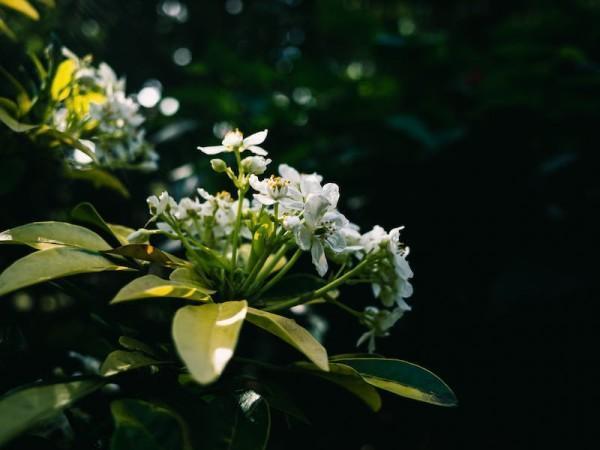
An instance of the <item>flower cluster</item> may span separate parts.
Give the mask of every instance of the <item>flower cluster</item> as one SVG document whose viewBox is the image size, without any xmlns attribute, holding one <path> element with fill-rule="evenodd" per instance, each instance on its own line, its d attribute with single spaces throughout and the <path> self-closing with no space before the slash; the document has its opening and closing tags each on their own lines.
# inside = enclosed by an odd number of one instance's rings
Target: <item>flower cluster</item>
<svg viewBox="0 0 600 450">
<path fill-rule="evenodd" d="M 100 165 L 105 167 L 150 170 L 156 169 L 158 157 L 152 146 L 147 142 L 143 127 L 144 117 L 139 113 L 140 106 L 135 99 L 125 94 L 125 79 L 118 79 L 112 68 L 105 63 L 100 63 L 97 67 L 93 65 L 90 57 L 79 58 L 67 49 L 63 49 L 63 54 L 66 58 L 58 67 L 51 86 L 52 110 L 48 117 L 50 126 L 77 139 L 94 153 Z M 74 163 L 80 165 L 88 164 L 92 161 L 90 157 L 79 151 L 75 150 L 73 154 Z"/>
<path fill-rule="evenodd" d="M 149 234 L 161 234 L 180 241 L 202 279 L 226 297 L 260 301 L 261 296 L 281 280 L 304 252 L 309 252 L 316 271 L 325 283 L 322 288 L 274 306 L 273 310 L 305 303 L 318 297 L 334 303 L 353 314 L 369 329 L 359 340 L 359 345 L 368 340 L 370 352 L 374 350 L 375 338 L 387 336 L 390 328 L 411 308 L 404 300 L 412 295 L 412 287 L 409 280 L 413 275 L 407 261 L 408 249 L 400 240 L 400 227 L 387 232 L 378 225 L 364 234 L 339 211 L 340 188 L 335 183 L 323 183 L 323 177 L 316 173 L 304 174 L 285 164 L 279 165 L 278 174 L 262 178 L 271 160 L 266 158 L 267 152 L 259 146 L 267 137 L 267 130 L 245 137 L 237 129 L 226 134 L 221 146 L 198 148 L 209 155 L 235 154 L 236 169 L 221 159 L 210 160 L 214 171 L 227 174 L 237 189 L 236 199 L 228 191 L 212 195 L 200 188 L 195 198 L 184 198 L 177 202 L 166 192 L 147 198 L 152 221 L 157 223 L 155 230 L 138 230 L 132 238 Z M 369 306 L 361 313 L 339 302 L 331 295 L 341 284 L 370 283 L 375 298 L 380 299 L 381 307 Z M 242 153 L 247 150 L 255 154 L 242 159 Z M 337 266 L 335 271 L 330 269 L 331 263 Z"/>
</svg>

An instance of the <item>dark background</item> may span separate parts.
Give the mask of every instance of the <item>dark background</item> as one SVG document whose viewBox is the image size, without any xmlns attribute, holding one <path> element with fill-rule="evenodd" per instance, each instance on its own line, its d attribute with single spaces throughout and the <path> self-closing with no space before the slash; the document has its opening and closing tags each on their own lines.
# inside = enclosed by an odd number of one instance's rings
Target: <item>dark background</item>
<svg viewBox="0 0 600 450">
<path fill-rule="evenodd" d="M 456 392 L 460 403 L 457 409 L 444 409 L 384 395 L 384 410 L 374 415 L 344 393 L 316 389 L 310 428 L 275 422 L 272 448 L 367 449 L 466 449 L 584 447 L 597 421 L 597 386 L 598 216 L 600 189 L 598 172 L 600 77 L 600 1 L 433 1 L 303 0 L 181 2 L 82 0 L 61 2 L 36 25 L 21 23 L 26 48 L 39 50 L 51 35 L 80 55 L 90 53 L 127 77 L 128 90 L 135 93 L 150 80 L 159 80 L 163 95 L 180 101 L 178 114 L 166 118 L 157 107 L 148 110 L 148 125 L 162 159 L 158 174 L 122 174 L 134 200 L 129 202 L 112 193 L 52 178 L 48 163 L 35 154 L 12 153 L 3 161 L 1 228 L 61 216 L 80 200 L 91 200 L 108 220 L 137 227 L 146 221 L 145 196 L 165 185 L 177 196 L 191 193 L 194 186 L 221 187 L 195 146 L 216 144 L 215 127 L 225 121 L 249 132 L 269 127 L 266 147 L 276 163 L 287 162 L 306 171 L 316 170 L 342 187 L 342 210 L 365 230 L 378 223 L 388 228 L 404 224 L 415 280 L 414 308 L 379 346 L 379 353 L 416 362 L 438 373 Z M 361 328 L 326 310 L 330 327 L 325 344 L 335 353 L 352 351 Z M 174 64 L 173 53 L 182 47 L 191 51 L 191 61 L 184 65 Z M 193 176 L 176 180 L 171 171 L 188 163 L 195 167 Z M 358 306 L 369 292 L 345 293 Z"/>
</svg>

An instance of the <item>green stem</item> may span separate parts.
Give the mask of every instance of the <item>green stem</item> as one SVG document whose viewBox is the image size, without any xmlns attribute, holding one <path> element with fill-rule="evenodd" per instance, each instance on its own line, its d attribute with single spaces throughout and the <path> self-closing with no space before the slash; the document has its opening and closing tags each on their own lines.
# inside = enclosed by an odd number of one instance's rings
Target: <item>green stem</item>
<svg viewBox="0 0 600 450">
<path fill-rule="evenodd" d="M 358 311 L 350 307 L 339 301 L 330 295 L 325 293 L 324 297 L 327 302 L 335 305 L 352 315 L 358 318 L 362 318 L 362 314 Z"/>
<path fill-rule="evenodd" d="M 232 238 L 232 269 L 235 270 L 237 259 L 238 244 L 242 218 L 243 199 L 245 195 L 245 187 L 241 184 L 244 178 L 244 171 L 241 162 L 240 152 L 236 148 L 235 153 L 236 160 L 238 168 L 238 204 L 235 227 L 234 228 Z"/>
<path fill-rule="evenodd" d="M 260 296 L 262 294 L 267 291 L 280 281 L 283 276 L 288 273 L 290 269 L 294 266 L 300 257 L 302 253 L 302 249 L 297 249 L 295 253 L 282 269 L 270 280 L 257 292 L 256 296 Z"/>
<path fill-rule="evenodd" d="M 362 270 L 367 264 L 371 262 L 367 257 L 357 265 L 357 266 L 350 270 L 340 277 L 334 280 L 322 287 L 310 293 L 284 301 L 263 309 L 266 311 L 276 311 L 289 308 L 313 299 L 321 297 L 329 291 L 335 289 L 341 285 L 354 275 Z"/>
<path fill-rule="evenodd" d="M 262 267 L 262 268 L 250 286 L 248 292 L 251 293 L 255 291 L 262 283 L 272 272 L 274 268 L 282 257 L 284 256 L 288 249 L 288 244 L 283 244 L 267 265 Z"/>
</svg>

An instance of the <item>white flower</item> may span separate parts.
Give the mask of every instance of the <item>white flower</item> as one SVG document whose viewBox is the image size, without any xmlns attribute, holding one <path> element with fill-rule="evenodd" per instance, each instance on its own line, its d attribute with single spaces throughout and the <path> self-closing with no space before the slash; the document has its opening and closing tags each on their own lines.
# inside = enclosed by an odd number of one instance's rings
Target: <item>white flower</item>
<svg viewBox="0 0 600 450">
<path fill-rule="evenodd" d="M 366 332 L 358 339 L 357 346 L 361 345 L 368 340 L 368 351 L 372 354 L 375 350 L 375 337 L 385 337 L 389 335 L 389 331 L 404 314 L 405 311 L 401 308 L 397 307 L 392 310 L 380 310 L 376 307 L 370 306 L 365 308 L 362 319 L 363 323 L 371 329 Z"/>
<path fill-rule="evenodd" d="M 320 276 L 324 276 L 328 269 L 328 264 L 324 249 L 329 249 L 336 253 L 342 252 L 347 245 L 341 230 L 348 224 L 348 220 L 341 214 L 335 210 L 335 206 L 323 195 L 311 194 L 308 198 L 304 207 L 304 220 L 302 221 L 296 216 L 288 216 L 284 221 L 284 226 L 294 231 L 295 239 L 299 247 L 305 251 L 311 250 L 312 261 Z"/>
<path fill-rule="evenodd" d="M 199 216 L 202 210 L 202 206 L 197 199 L 193 200 L 187 197 L 183 197 L 180 201 L 174 214 L 175 217 L 180 220 L 186 220 L 186 219 Z"/>
<path fill-rule="evenodd" d="M 262 156 L 251 156 L 244 158 L 241 162 L 243 168 L 246 173 L 256 175 L 262 175 L 266 171 L 267 167 L 271 162 L 271 159 L 266 159 Z"/>
<path fill-rule="evenodd" d="M 246 150 L 248 150 L 257 155 L 262 156 L 266 156 L 268 153 L 258 145 L 264 142 L 267 136 L 268 130 L 261 131 L 244 138 L 242 133 L 238 130 L 234 130 L 228 132 L 222 141 L 222 145 L 218 146 L 198 147 L 199 150 L 208 155 L 214 155 L 225 152 L 231 152 L 238 150 L 240 153 Z"/>
<path fill-rule="evenodd" d="M 409 249 L 402 244 L 399 239 L 402 227 L 395 228 L 388 233 L 380 226 L 376 226 L 370 231 L 362 236 L 360 244 L 366 254 L 378 252 L 383 252 L 383 259 L 373 267 L 371 273 L 373 295 L 380 299 L 385 306 L 391 306 L 395 304 L 406 312 L 411 309 L 404 299 L 410 297 L 413 292 L 412 286 L 408 280 L 414 276 L 406 259 Z"/>
<path fill-rule="evenodd" d="M 254 194 L 254 198 L 263 205 L 268 206 L 272 205 L 277 202 L 287 199 L 289 181 L 288 181 L 280 177 L 271 176 L 269 179 L 259 180 L 255 175 L 251 175 L 249 181 L 252 188 L 256 190 L 259 194 Z"/>
<path fill-rule="evenodd" d="M 333 183 L 328 183 L 321 187 L 323 179 L 321 175 L 315 173 L 311 174 L 302 174 L 292 167 L 285 164 L 279 165 L 279 172 L 282 177 L 289 181 L 288 194 L 290 201 L 284 206 L 291 210 L 302 210 L 306 201 L 311 194 L 316 195 L 322 195 L 327 198 L 334 209 L 339 201 L 339 187 Z"/>
<path fill-rule="evenodd" d="M 151 220 L 154 220 L 164 213 L 177 208 L 177 204 L 173 198 L 164 190 L 159 196 L 151 196 L 147 198 L 147 203 L 149 207 L 150 212 L 153 216 Z"/>
</svg>

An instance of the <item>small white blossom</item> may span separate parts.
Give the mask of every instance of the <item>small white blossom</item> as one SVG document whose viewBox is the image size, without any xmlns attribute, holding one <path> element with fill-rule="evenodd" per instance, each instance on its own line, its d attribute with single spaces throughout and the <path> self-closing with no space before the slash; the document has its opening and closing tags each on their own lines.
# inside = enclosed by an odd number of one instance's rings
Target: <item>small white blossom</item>
<svg viewBox="0 0 600 450">
<path fill-rule="evenodd" d="M 359 346 L 368 340 L 368 351 L 372 354 L 375 350 L 375 337 L 386 337 L 389 335 L 389 331 L 404 314 L 405 311 L 401 308 L 397 307 L 392 310 L 380 310 L 376 307 L 370 306 L 365 308 L 362 320 L 365 325 L 371 329 L 366 332 L 358 339 L 357 346 Z"/>
<path fill-rule="evenodd" d="M 152 220 L 154 220 L 164 213 L 177 208 L 177 204 L 173 198 L 164 190 L 158 197 L 153 195 L 147 198 L 147 203 L 149 207 L 150 213 L 152 216 Z"/>
<path fill-rule="evenodd" d="M 246 173 L 256 175 L 262 175 L 266 171 L 267 167 L 271 162 L 271 159 L 266 159 L 262 156 L 251 156 L 244 158 L 241 162 L 243 168 Z"/>
<path fill-rule="evenodd" d="M 284 225 L 293 230 L 296 242 L 301 249 L 305 251 L 311 250 L 312 261 L 320 276 L 324 276 L 328 269 L 328 264 L 325 252 L 326 247 L 336 253 L 342 252 L 347 245 L 341 230 L 349 223 L 345 217 L 334 209 L 335 205 L 330 202 L 328 198 L 323 195 L 312 195 L 308 197 L 303 212 L 304 218 L 303 222 L 296 216 L 290 216 L 285 219 Z"/>
<path fill-rule="evenodd" d="M 267 136 L 268 130 L 261 131 L 244 138 L 242 133 L 238 130 L 232 130 L 227 133 L 222 141 L 222 145 L 216 146 L 198 147 L 199 150 L 208 155 L 214 155 L 226 152 L 232 152 L 236 150 L 242 152 L 248 150 L 257 155 L 261 156 L 265 156 L 269 153 L 257 145 L 264 143 Z"/>
</svg>

